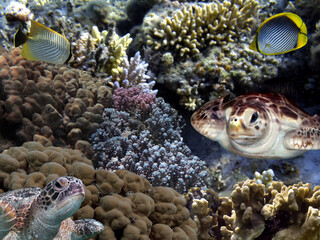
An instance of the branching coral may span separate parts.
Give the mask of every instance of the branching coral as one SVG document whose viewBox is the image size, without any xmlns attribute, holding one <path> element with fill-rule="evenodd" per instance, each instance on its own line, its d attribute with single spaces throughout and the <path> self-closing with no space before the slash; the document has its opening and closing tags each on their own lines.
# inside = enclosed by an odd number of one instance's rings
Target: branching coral
<svg viewBox="0 0 320 240">
<path fill-rule="evenodd" d="M 201 56 L 199 60 L 195 62 L 190 60 L 180 63 L 159 74 L 157 81 L 164 84 L 180 96 L 180 104 L 189 110 L 194 110 L 204 102 L 214 98 L 219 98 L 227 94 L 234 93 L 238 90 L 235 86 L 247 88 L 253 86 L 258 83 L 262 83 L 275 77 L 278 72 L 277 65 L 282 62 L 281 58 L 265 57 L 260 54 L 247 49 L 247 45 L 243 43 L 235 44 L 229 43 L 222 47 L 214 47 L 209 51 L 207 56 Z"/>
<path fill-rule="evenodd" d="M 122 94 L 123 90 L 116 92 L 114 97 L 116 106 L 126 111 L 122 111 L 115 109 L 105 109 L 104 114 L 105 119 L 96 133 L 92 135 L 91 141 L 97 158 L 99 162 L 97 166 L 112 170 L 121 169 L 127 169 L 147 178 L 154 186 L 172 186 L 180 192 L 184 192 L 190 187 L 195 185 L 200 186 L 205 186 L 204 180 L 207 175 L 205 163 L 191 154 L 190 150 L 181 140 L 181 120 L 176 111 L 172 108 L 160 98 L 156 98 L 153 103 L 153 97 L 142 93 L 137 97 L 129 93 L 133 90 L 127 90 L 129 94 Z M 130 102 L 135 102 L 142 97 L 145 98 L 144 103 L 133 106 Z M 125 97 L 126 101 L 122 101 L 121 97 Z"/>
<path fill-rule="evenodd" d="M 181 9 L 175 10 L 170 17 L 166 15 L 162 18 L 151 12 L 145 19 L 144 24 L 144 28 L 147 40 L 147 44 L 151 46 L 156 50 L 170 50 L 175 53 L 180 57 L 188 57 L 200 53 L 201 50 L 209 46 L 217 45 L 224 45 L 229 42 L 233 42 L 240 38 L 240 33 L 250 32 L 254 23 L 254 19 L 258 14 L 258 2 L 253 0 L 238 1 L 238 0 L 230 1 L 216 1 L 209 3 L 187 4 L 181 5 Z"/>
<path fill-rule="evenodd" d="M 129 61 L 127 56 L 124 57 L 122 62 L 121 63 L 120 67 L 122 68 L 122 72 L 120 74 L 112 76 L 111 80 L 114 84 L 116 88 L 121 87 L 119 86 L 128 88 L 129 87 L 136 86 L 142 90 L 145 91 L 149 92 L 150 91 L 155 94 L 157 93 L 157 90 L 152 90 L 153 87 L 155 83 L 154 81 L 151 81 L 151 77 L 147 73 L 148 63 L 145 62 L 141 60 L 140 52 L 136 52 L 135 56 L 129 59 L 131 60 Z"/>
<path fill-rule="evenodd" d="M 121 37 L 115 32 L 114 26 L 107 31 L 105 30 L 100 33 L 97 27 L 92 27 L 92 34 L 87 33 L 83 33 L 82 37 L 78 40 L 73 43 L 73 48 L 75 59 L 71 64 L 71 65 L 84 68 L 88 70 L 92 69 L 93 72 L 98 72 L 105 73 L 112 76 L 118 76 L 122 72 L 122 68 L 120 65 L 126 55 L 126 49 L 130 44 L 133 38 L 130 38 L 130 34 L 126 34 L 125 36 Z"/>
<path fill-rule="evenodd" d="M 187 196 L 188 201 L 187 205 L 200 229 L 208 229 L 201 232 L 200 239 L 270 239 L 274 240 L 285 239 L 319 239 L 319 212 L 320 206 L 319 195 L 320 187 L 311 188 L 311 184 L 304 184 L 300 183 L 289 186 L 285 186 L 282 182 L 273 181 L 268 189 L 262 184 L 258 184 L 252 180 L 247 181 L 236 184 L 230 198 L 223 197 L 219 197 L 213 192 L 206 190 L 206 192 L 195 189 L 190 190 Z"/>
</svg>

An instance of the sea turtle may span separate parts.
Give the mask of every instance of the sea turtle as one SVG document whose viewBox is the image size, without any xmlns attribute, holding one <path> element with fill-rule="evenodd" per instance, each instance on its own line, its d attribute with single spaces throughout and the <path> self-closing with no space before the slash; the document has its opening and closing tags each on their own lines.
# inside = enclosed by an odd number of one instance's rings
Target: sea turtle
<svg viewBox="0 0 320 240">
<path fill-rule="evenodd" d="M 191 124 L 197 131 L 206 137 L 217 142 L 227 150 L 233 153 L 250 158 L 269 159 L 282 159 L 295 157 L 303 154 L 308 150 L 320 149 L 320 117 L 317 115 L 312 116 L 302 110 L 293 102 L 288 99 L 283 95 L 278 93 L 251 93 L 237 97 L 232 100 L 228 100 L 226 96 L 218 100 L 213 100 L 200 107 L 191 117 Z"/>
<path fill-rule="evenodd" d="M 87 239 L 103 231 L 103 225 L 99 222 L 92 219 L 86 219 L 74 221 L 69 218 L 79 209 L 84 197 L 84 188 L 81 180 L 74 177 L 65 176 L 56 179 L 47 184 L 44 189 L 33 187 L 20 189 L 0 194 L 0 239 L 4 238 L 5 240 L 14 239 L 31 239 L 52 240 Z"/>
</svg>

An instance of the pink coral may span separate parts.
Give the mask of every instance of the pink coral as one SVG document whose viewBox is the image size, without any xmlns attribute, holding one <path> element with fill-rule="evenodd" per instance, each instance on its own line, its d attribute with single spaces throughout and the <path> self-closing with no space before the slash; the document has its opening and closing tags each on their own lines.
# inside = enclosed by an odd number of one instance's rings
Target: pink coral
<svg viewBox="0 0 320 240">
<path fill-rule="evenodd" d="M 144 92 L 137 87 L 132 87 L 127 89 L 122 87 L 115 90 L 113 96 L 114 103 L 115 107 L 121 110 L 127 110 L 135 106 L 139 107 L 142 111 L 146 111 L 149 110 L 155 99 L 155 94 L 150 92 Z"/>
</svg>

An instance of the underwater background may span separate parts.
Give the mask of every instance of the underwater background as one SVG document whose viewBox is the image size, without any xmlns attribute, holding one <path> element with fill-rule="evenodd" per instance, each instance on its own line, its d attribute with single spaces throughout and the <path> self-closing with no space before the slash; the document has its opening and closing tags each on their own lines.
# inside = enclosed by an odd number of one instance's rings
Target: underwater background
<svg viewBox="0 0 320 240">
<path fill-rule="evenodd" d="M 103 223 L 105 228 L 95 239 L 320 239 L 320 150 L 313 150 L 293 159 L 273 160 L 251 159 L 234 155 L 221 148 L 219 144 L 200 135 L 190 124 L 190 115 L 205 102 L 230 94 L 232 98 L 249 92 L 281 92 L 311 115 L 320 114 L 320 0 L 269 1 L 265 0 L 223 0 L 201 1 L 138 0 L 81 1 L 77 0 L 29 0 L 12 2 L 1 0 L 0 42 L 0 193 L 32 186 L 42 187 L 57 177 L 68 175 L 80 178 L 86 188 L 86 197 L 73 219 L 93 218 Z M 308 44 L 297 51 L 275 56 L 265 56 L 249 48 L 257 29 L 268 17 L 283 12 L 291 12 L 300 16 L 308 28 Z M 41 61 L 28 61 L 21 56 L 21 48 L 13 46 L 13 39 L 18 27 L 28 29 L 30 18 L 67 37 L 71 44 L 71 58 L 66 64 L 52 64 Z"/>
</svg>

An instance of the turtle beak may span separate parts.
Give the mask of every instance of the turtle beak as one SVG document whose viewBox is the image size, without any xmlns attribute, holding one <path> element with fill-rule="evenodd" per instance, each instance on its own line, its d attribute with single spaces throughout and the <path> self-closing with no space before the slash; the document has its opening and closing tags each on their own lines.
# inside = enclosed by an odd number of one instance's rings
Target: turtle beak
<svg viewBox="0 0 320 240">
<path fill-rule="evenodd" d="M 231 118 L 229 121 L 229 122 L 227 130 L 229 134 L 230 137 L 235 137 L 235 135 L 240 134 L 241 134 L 241 133 L 245 127 L 243 124 L 242 119 L 238 118 L 234 117 L 236 118 Z"/>
</svg>

